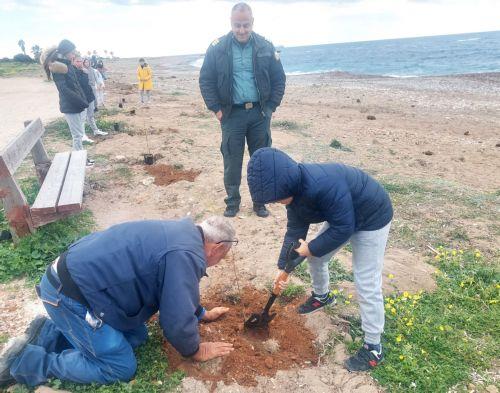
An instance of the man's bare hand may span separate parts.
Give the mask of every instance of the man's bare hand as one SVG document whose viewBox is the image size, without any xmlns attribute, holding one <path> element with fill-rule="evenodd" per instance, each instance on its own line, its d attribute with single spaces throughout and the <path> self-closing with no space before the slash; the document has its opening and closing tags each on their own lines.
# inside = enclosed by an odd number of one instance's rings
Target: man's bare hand
<svg viewBox="0 0 500 393">
<path fill-rule="evenodd" d="M 202 318 L 202 320 L 207 321 L 214 321 L 229 311 L 229 307 L 216 307 L 210 310 L 207 310 Z"/>
<path fill-rule="evenodd" d="M 222 120 L 223 114 L 221 110 L 219 110 L 219 111 L 215 113 L 215 115 L 219 122 Z"/>
<path fill-rule="evenodd" d="M 234 349 L 233 344 L 229 343 L 219 342 L 203 342 L 205 343 L 200 343 L 199 350 L 191 357 L 195 360 L 199 362 L 204 362 L 217 357 L 225 356 L 231 353 Z"/>
</svg>

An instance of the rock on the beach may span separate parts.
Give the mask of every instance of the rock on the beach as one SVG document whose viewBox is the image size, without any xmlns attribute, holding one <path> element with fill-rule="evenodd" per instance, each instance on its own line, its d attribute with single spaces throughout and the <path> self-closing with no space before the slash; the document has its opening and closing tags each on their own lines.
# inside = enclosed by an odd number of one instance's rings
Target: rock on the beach
<svg viewBox="0 0 500 393">
<path fill-rule="evenodd" d="M 376 120 L 376 117 L 373 115 L 367 115 L 367 119 L 370 120 Z"/>
<path fill-rule="evenodd" d="M 274 362 L 272 358 L 271 357 L 267 357 L 264 359 L 264 363 L 265 365 L 268 369 L 272 369 L 274 364 Z"/>
<path fill-rule="evenodd" d="M 470 135 L 470 131 L 465 131 L 464 134 L 466 136 Z"/>
<path fill-rule="evenodd" d="M 143 185 L 148 186 L 154 183 L 154 177 L 146 177 L 146 178 L 141 181 L 141 182 Z"/>
<path fill-rule="evenodd" d="M 423 154 L 430 156 L 434 154 L 432 151 L 428 150 L 426 151 L 424 151 Z"/>
<path fill-rule="evenodd" d="M 500 147 L 500 142 L 496 144 L 496 147 Z"/>
</svg>

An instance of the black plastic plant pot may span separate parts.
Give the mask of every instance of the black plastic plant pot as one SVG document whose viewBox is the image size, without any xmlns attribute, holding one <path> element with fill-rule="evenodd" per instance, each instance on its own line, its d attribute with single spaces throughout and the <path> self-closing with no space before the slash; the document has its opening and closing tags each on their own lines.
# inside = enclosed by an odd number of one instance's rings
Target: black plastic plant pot
<svg viewBox="0 0 500 393">
<path fill-rule="evenodd" d="M 122 98 L 122 103 L 125 103 L 126 101 L 126 99 L 124 98 Z"/>
<path fill-rule="evenodd" d="M 114 131 L 119 131 L 120 127 L 119 123 L 114 123 L 113 125 Z"/>
<path fill-rule="evenodd" d="M 123 104 L 121 103 L 118 104 L 119 108 L 123 108 Z"/>
<path fill-rule="evenodd" d="M 144 154 L 144 161 L 146 165 L 153 165 L 154 163 L 154 158 L 153 154 Z"/>
</svg>

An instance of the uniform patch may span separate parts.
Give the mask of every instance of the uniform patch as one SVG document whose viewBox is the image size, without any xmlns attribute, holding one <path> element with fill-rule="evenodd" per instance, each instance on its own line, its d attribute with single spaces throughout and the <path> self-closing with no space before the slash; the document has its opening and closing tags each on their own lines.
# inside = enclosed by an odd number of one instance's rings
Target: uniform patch
<svg viewBox="0 0 500 393">
<path fill-rule="evenodd" d="M 279 51 L 275 51 L 274 54 L 274 58 L 275 56 L 276 61 L 280 61 L 280 53 Z"/>
<path fill-rule="evenodd" d="M 219 42 L 219 39 L 216 38 L 211 44 L 212 46 L 216 46 Z"/>
</svg>

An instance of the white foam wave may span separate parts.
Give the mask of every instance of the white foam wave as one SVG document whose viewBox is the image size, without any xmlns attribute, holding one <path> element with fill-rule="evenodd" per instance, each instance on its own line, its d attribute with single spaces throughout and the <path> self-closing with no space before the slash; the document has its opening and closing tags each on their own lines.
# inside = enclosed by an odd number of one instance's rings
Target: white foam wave
<svg viewBox="0 0 500 393">
<path fill-rule="evenodd" d="M 286 75 L 291 75 L 289 76 L 296 75 L 304 75 L 315 74 L 332 72 L 339 71 L 335 69 L 319 69 L 321 70 L 302 71 L 296 71 L 286 72 Z"/>
<path fill-rule="evenodd" d="M 456 41 L 458 42 L 462 42 L 473 41 L 480 40 L 480 37 L 474 37 L 476 38 L 460 39 Z"/>
<path fill-rule="evenodd" d="M 203 64 L 204 58 L 205 57 L 201 57 L 190 63 L 189 64 L 194 67 L 197 68 L 201 68 Z"/>
</svg>

